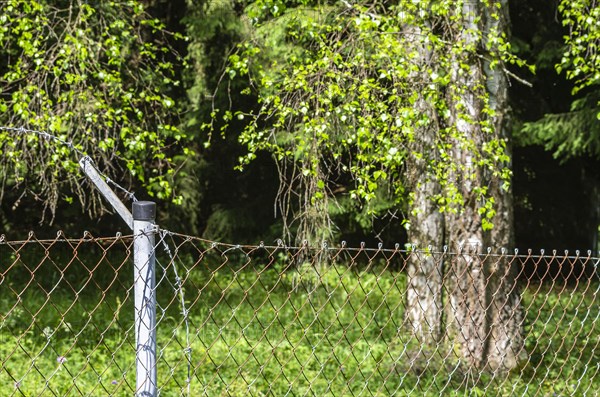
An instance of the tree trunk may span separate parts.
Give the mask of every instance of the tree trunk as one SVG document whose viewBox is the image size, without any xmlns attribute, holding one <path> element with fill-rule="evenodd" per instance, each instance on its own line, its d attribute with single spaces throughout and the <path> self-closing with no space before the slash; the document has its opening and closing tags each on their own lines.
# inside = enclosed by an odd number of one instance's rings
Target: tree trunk
<svg viewBox="0 0 600 397">
<path fill-rule="evenodd" d="M 505 189 L 498 173 L 491 170 L 481 160 L 490 155 L 483 152 L 484 145 L 495 141 L 508 143 L 508 127 L 507 81 L 503 70 L 497 64 L 493 69 L 487 59 L 488 55 L 479 53 L 487 47 L 486 39 L 495 28 L 499 33 L 507 30 L 507 1 L 499 1 L 500 8 L 496 9 L 493 4 L 486 6 L 477 2 L 464 2 L 460 17 L 462 25 L 457 37 L 467 49 L 454 54 L 449 93 L 450 123 L 453 129 L 453 164 L 457 165 L 452 177 L 463 206 L 447 216 L 448 243 L 459 250 L 449 269 L 449 320 L 463 359 L 470 367 L 508 370 L 518 365 L 518 356 L 523 352 L 522 319 L 519 294 L 510 261 L 485 259 L 479 253 L 482 246 L 509 247 L 512 243 L 512 196 L 510 190 Z M 488 211 L 480 212 L 485 200 L 492 200 L 496 214 L 492 221 L 494 225 L 492 231 L 485 232 L 482 227 Z M 493 17 L 491 13 L 499 13 L 500 17 Z M 480 187 L 489 187 L 486 193 Z M 502 166 L 501 161 L 492 168 Z"/>
<path fill-rule="evenodd" d="M 430 252 L 437 251 L 443 246 L 444 230 L 444 217 L 431 198 L 440 193 L 440 184 L 427 174 L 427 157 L 418 157 L 413 155 L 410 161 L 409 182 L 412 188 L 408 235 L 410 243 L 416 247 L 417 251 L 411 253 L 408 264 L 408 283 L 406 316 L 408 323 L 417 339 L 424 343 L 434 343 L 440 340 L 441 334 L 442 308 L 442 284 L 443 272 L 441 259 Z M 432 135 L 435 131 L 425 129 L 415 134 L 415 141 L 412 146 L 419 153 L 426 153 L 431 150 L 433 143 Z"/>
<path fill-rule="evenodd" d="M 511 261 L 504 257 L 489 266 L 491 271 L 488 288 L 489 294 L 493 299 L 489 308 L 491 330 L 488 351 L 488 364 L 492 369 L 509 370 L 519 365 L 526 357 L 523 335 L 523 316 L 521 304 L 521 292 L 516 279 L 517 270 Z M 500 66 L 492 67 L 489 61 L 485 61 L 483 66 L 490 107 L 494 112 L 492 120 L 496 138 L 505 142 L 507 155 L 512 158 L 510 110 L 508 104 L 508 78 Z M 493 220 L 494 226 L 491 232 L 492 245 L 508 250 L 514 247 L 514 220 L 512 186 L 504 184 L 497 176 L 490 181 L 490 196 L 496 199 L 496 215 Z M 486 32 L 495 31 L 509 33 L 508 0 L 499 0 L 500 6 L 497 18 L 492 17 L 491 13 L 496 12 L 488 7 L 484 9 L 485 28 Z"/>
<path fill-rule="evenodd" d="M 437 113 L 435 107 L 426 97 L 426 89 L 428 78 L 422 75 L 416 76 L 415 81 L 424 81 L 423 88 L 418 91 L 419 96 L 414 106 L 421 119 L 415 132 L 414 139 L 408 146 L 410 153 L 407 159 L 407 184 L 411 192 L 410 203 L 408 238 L 410 243 L 416 247 L 417 251 L 411 253 L 408 263 L 408 278 L 406 320 L 414 335 L 420 342 L 434 346 L 441 338 L 442 306 L 442 282 L 443 272 L 441 258 L 437 258 L 430 252 L 429 247 L 434 251 L 442 249 L 444 234 L 444 217 L 432 199 L 441 192 L 440 184 L 428 169 L 434 160 L 431 155 L 435 153 L 436 139 L 439 129 Z M 406 28 L 405 34 L 420 56 L 419 64 L 422 69 L 431 61 L 432 52 L 423 41 L 424 36 L 417 27 Z"/>
</svg>

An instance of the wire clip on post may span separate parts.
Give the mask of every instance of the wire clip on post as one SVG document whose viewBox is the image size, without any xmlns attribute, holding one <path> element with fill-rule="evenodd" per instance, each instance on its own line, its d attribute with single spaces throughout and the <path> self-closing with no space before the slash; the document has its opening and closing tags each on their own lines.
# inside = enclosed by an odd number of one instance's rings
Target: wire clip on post
<svg viewBox="0 0 600 397">
<path fill-rule="evenodd" d="M 136 397 L 157 397 L 156 336 L 156 300 L 155 259 L 155 239 L 156 231 L 154 224 L 156 213 L 156 203 L 148 201 L 137 201 L 132 204 L 134 244 L 134 295 L 135 321 L 136 353 Z"/>
</svg>

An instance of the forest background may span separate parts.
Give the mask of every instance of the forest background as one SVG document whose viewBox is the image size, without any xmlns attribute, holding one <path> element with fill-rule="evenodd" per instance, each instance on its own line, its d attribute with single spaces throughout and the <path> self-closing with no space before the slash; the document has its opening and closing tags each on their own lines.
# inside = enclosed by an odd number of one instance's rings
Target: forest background
<svg viewBox="0 0 600 397">
<path fill-rule="evenodd" d="M 250 148 L 247 130 L 266 95 L 249 76 L 256 65 L 274 74 L 273 59 L 284 65 L 298 47 L 310 50 L 311 45 L 293 33 L 327 25 L 327 18 L 349 11 L 371 22 L 403 3 L 312 1 L 135 1 L 117 2 L 31 1 L 7 0 L 0 4 L 0 126 L 50 132 L 94 159 L 101 170 L 141 198 L 159 201 L 158 223 L 163 227 L 216 240 L 240 243 L 272 242 L 286 234 L 292 243 L 301 225 L 302 204 L 280 205 L 288 174 L 270 147 Z M 512 147 L 509 151 L 514 215 L 514 246 L 520 248 L 597 249 L 600 220 L 600 159 L 598 46 L 600 13 L 594 1 L 526 1 L 508 1 L 510 37 L 506 37 L 505 74 L 508 78 Z M 106 209 L 78 170 L 72 150 L 33 134 L 2 130 L 0 136 L 2 190 L 0 220 L 2 232 L 14 238 L 34 229 L 39 236 L 54 235 L 57 228 L 76 236 L 86 229 L 95 235 L 111 235 L 124 228 L 119 219 Z M 357 245 L 364 240 L 368 245 L 408 243 L 409 196 L 380 184 L 367 196 L 353 195 L 360 185 L 351 174 L 340 171 L 309 195 L 308 203 L 317 198 L 319 188 L 332 200 L 319 209 L 327 214 L 327 239 Z M 293 189 L 292 196 L 305 194 L 301 183 Z M 249 53 L 248 49 L 264 48 L 269 51 Z"/>
</svg>

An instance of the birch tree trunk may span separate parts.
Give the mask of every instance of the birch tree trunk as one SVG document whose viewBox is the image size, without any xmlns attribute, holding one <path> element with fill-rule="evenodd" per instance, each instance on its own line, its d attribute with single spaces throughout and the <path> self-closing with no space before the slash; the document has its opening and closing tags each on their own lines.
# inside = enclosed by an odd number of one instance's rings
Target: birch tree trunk
<svg viewBox="0 0 600 397">
<path fill-rule="evenodd" d="M 441 326 L 443 309 L 442 296 L 442 282 L 443 272 L 441 259 L 428 252 L 429 246 L 435 251 L 442 248 L 444 236 L 444 215 L 439 211 L 432 198 L 441 193 L 441 186 L 429 170 L 435 154 L 436 138 L 440 128 L 435 107 L 427 97 L 427 89 L 423 87 L 419 92 L 414 107 L 422 120 L 414 135 L 414 139 L 409 145 L 410 154 L 407 159 L 407 182 L 411 192 L 410 203 L 408 239 L 418 250 L 411 253 L 408 264 L 408 278 L 406 319 L 414 335 L 420 342 L 434 346 L 441 338 Z M 418 27 L 406 28 L 405 34 L 419 55 L 419 64 L 421 71 L 430 63 L 433 53 L 427 46 L 423 39 L 424 35 Z M 418 76 L 414 76 L 416 81 L 424 81 L 423 86 L 427 86 L 426 73 L 421 72 Z"/>
<path fill-rule="evenodd" d="M 415 203 L 409 217 L 410 225 L 416 225 L 408 230 L 409 241 L 417 247 L 418 251 L 412 252 L 408 263 L 408 280 L 406 318 L 414 334 L 421 343 L 437 343 L 441 338 L 441 327 L 443 307 L 442 298 L 442 292 L 443 264 L 440 257 L 429 252 L 429 246 L 435 251 L 440 249 L 443 244 L 444 231 L 443 227 L 444 223 L 443 215 L 436 207 L 431 199 L 432 195 L 439 193 L 439 186 L 437 182 L 429 179 L 422 173 L 420 178 L 414 174 L 415 186 L 413 190 L 413 199 Z M 424 160 L 415 160 L 413 167 L 415 173 L 425 166 Z M 427 147 L 427 139 L 416 141 L 415 146 Z"/>
<path fill-rule="evenodd" d="M 490 307 L 490 326 L 491 330 L 488 349 L 488 364 L 492 369 L 509 370 L 519 365 L 526 357 L 523 335 L 523 316 L 521 302 L 521 292 L 516 279 L 517 268 L 506 257 L 491 264 L 488 293 L 492 300 Z M 505 142 L 507 155 L 512 159 L 511 133 L 510 129 L 511 123 L 510 109 L 508 103 L 508 90 L 509 82 L 506 74 L 500 66 L 492 67 L 490 60 L 484 60 L 483 67 L 490 107 L 494 112 L 492 120 L 496 137 Z M 490 185 L 490 194 L 496 200 L 496 215 L 493 220 L 494 226 L 491 232 L 491 240 L 495 247 L 502 247 L 507 250 L 514 247 L 514 219 L 512 185 L 506 185 L 498 178 L 492 178 Z M 509 23 L 508 0 L 499 0 L 500 7 L 497 18 L 491 15 L 494 10 L 487 6 L 484 11 L 485 28 L 486 32 L 504 32 L 509 36 Z"/>
<path fill-rule="evenodd" d="M 506 260 L 494 261 L 479 255 L 482 246 L 507 247 L 512 244 L 512 196 L 510 190 L 503 187 L 503 182 L 481 160 L 484 147 L 494 141 L 508 143 L 509 110 L 507 100 L 507 80 L 500 64 L 492 65 L 488 51 L 494 51 L 494 44 L 486 42 L 488 37 L 507 31 L 507 3 L 503 0 L 497 0 L 488 5 L 478 2 L 464 2 L 458 19 L 463 23 L 457 36 L 466 50 L 453 55 L 448 103 L 450 108 L 450 123 L 454 129 L 453 164 L 459 165 L 452 174 L 458 195 L 463 201 L 463 207 L 447 216 L 448 243 L 459 249 L 460 254 L 453 260 L 449 272 L 449 324 L 464 361 L 476 369 L 508 370 L 518 365 L 518 357 L 523 351 L 522 316 L 514 272 Z M 492 231 L 484 231 L 482 225 L 489 212 L 479 210 L 484 206 L 483 200 L 493 200 L 495 212 Z M 480 188 L 487 187 L 487 192 Z"/>
</svg>

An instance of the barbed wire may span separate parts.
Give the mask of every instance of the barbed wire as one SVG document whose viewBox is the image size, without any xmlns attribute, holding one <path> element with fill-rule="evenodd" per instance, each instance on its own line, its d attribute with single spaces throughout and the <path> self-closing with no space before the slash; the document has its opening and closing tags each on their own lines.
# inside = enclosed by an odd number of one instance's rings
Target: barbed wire
<svg viewBox="0 0 600 397">
<path fill-rule="evenodd" d="M 458 244 L 454 246 L 445 245 L 437 247 L 431 245 L 425 246 L 418 246 L 414 244 L 404 244 L 396 243 L 391 247 L 385 247 L 383 243 L 378 243 L 376 247 L 369 247 L 366 242 L 360 242 L 352 247 L 344 240 L 334 244 L 324 243 L 317 246 L 310 246 L 306 240 L 302 245 L 288 245 L 281 239 L 276 239 L 273 244 L 267 244 L 263 241 L 253 244 L 238 244 L 213 240 L 168 230 L 160 229 L 171 236 L 197 241 L 215 247 L 222 247 L 226 250 L 241 249 L 265 249 L 272 250 L 279 249 L 299 251 L 304 249 L 313 251 L 318 250 L 340 251 L 345 250 L 351 252 L 363 251 L 373 253 L 379 252 L 386 253 L 393 253 L 397 252 L 408 253 L 412 252 L 438 254 L 459 254 L 468 250 L 481 255 L 498 256 L 517 256 L 540 257 L 554 256 L 572 259 L 583 257 L 600 258 L 600 251 L 596 252 L 592 249 L 584 250 L 562 250 L 553 249 L 549 250 L 543 249 L 536 250 L 529 248 L 524 249 L 516 248 L 509 250 L 505 248 L 484 246 L 480 244 L 475 245 L 467 244 Z"/>
<path fill-rule="evenodd" d="M 33 134 L 45 139 L 54 141 L 68 148 L 75 153 L 81 158 L 88 155 L 86 153 L 75 146 L 72 141 L 67 141 L 45 131 L 29 129 L 22 127 L 16 127 L 0 126 L 0 131 L 3 131 L 15 133 L 19 135 Z"/>
<path fill-rule="evenodd" d="M 46 140 L 55 142 L 69 149 L 72 154 L 76 155 L 78 161 L 86 158 L 88 161 L 107 183 L 125 194 L 126 197 L 133 202 L 138 201 L 134 193 L 113 180 L 98 168 L 92 157 L 83 150 L 79 149 L 71 140 L 68 141 L 46 131 L 37 130 L 24 128 L 25 127 L 18 127 L 0 126 L 0 131 L 5 131 L 10 133 L 14 133 L 18 135 L 35 135 Z"/>
</svg>

